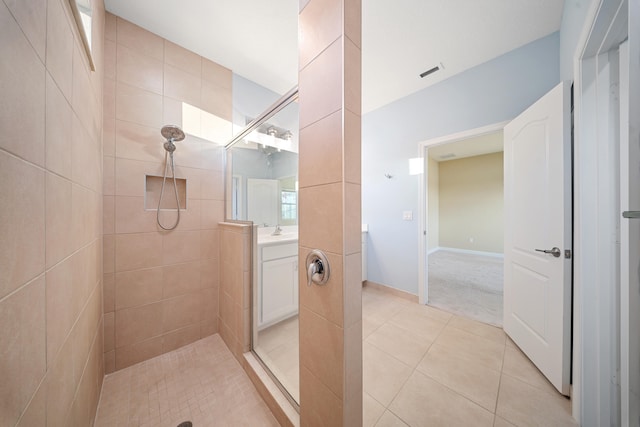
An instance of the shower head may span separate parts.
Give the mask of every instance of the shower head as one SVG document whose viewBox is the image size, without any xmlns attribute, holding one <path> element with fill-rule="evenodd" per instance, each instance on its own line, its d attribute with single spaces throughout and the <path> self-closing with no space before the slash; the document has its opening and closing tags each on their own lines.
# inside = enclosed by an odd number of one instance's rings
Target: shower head
<svg viewBox="0 0 640 427">
<path fill-rule="evenodd" d="M 162 136 L 167 139 L 167 141 L 175 142 L 184 140 L 185 136 L 184 132 L 176 125 L 165 125 L 161 130 Z"/>
</svg>

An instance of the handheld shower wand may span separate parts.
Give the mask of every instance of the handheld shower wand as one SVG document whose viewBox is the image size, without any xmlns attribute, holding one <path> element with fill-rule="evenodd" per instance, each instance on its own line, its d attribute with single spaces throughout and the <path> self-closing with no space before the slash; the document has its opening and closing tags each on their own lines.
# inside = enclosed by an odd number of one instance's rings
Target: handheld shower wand
<svg viewBox="0 0 640 427">
<path fill-rule="evenodd" d="M 178 126 L 172 125 L 166 125 L 161 130 L 161 134 L 167 141 L 162 145 L 166 151 L 165 154 L 165 163 L 164 174 L 157 210 L 157 222 L 160 227 L 165 230 L 172 230 L 176 228 L 180 220 L 180 205 L 176 180 L 173 154 L 176 148 L 174 142 L 185 140 L 185 134 Z M 160 212 L 166 179 L 167 180 L 169 162 L 171 168 L 171 173 L 173 181 L 177 210 L 177 217 L 175 222 L 172 226 L 166 227 L 163 225 L 160 219 Z M 166 161 L 168 156 L 170 158 L 170 162 Z"/>
</svg>

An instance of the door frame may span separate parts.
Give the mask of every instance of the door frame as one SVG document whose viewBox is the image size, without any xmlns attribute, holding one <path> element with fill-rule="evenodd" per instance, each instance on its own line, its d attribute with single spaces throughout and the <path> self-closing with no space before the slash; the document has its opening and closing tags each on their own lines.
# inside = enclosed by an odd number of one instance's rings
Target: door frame
<svg viewBox="0 0 640 427">
<path fill-rule="evenodd" d="M 420 215 L 419 240 L 419 259 L 418 292 L 419 304 L 427 304 L 428 300 L 428 241 L 429 237 L 428 226 L 428 162 L 428 149 L 438 146 L 462 140 L 481 136 L 502 130 L 509 121 L 505 121 L 485 126 L 464 131 L 431 139 L 418 143 L 418 150 L 419 156 L 423 161 L 423 170 L 422 177 L 419 181 L 419 209 Z"/>
<path fill-rule="evenodd" d="M 610 106 L 613 100 L 609 88 L 611 69 L 608 56 L 603 54 L 625 39 L 628 29 L 627 21 L 620 14 L 628 4 L 625 0 L 592 0 L 573 56 L 575 137 L 574 154 L 574 250 L 573 377 L 572 404 L 573 416 L 577 421 L 590 420 L 597 424 L 609 424 L 619 416 L 619 392 L 611 394 L 610 383 L 620 381 L 616 365 L 620 347 L 619 341 L 611 342 L 610 337 L 620 334 L 619 300 L 616 302 L 616 285 L 620 283 L 620 259 L 617 238 L 619 219 L 619 199 L 615 202 L 616 194 L 621 189 L 615 159 L 619 157 L 617 141 L 610 132 L 613 123 L 609 118 Z M 615 285 L 606 287 L 607 282 Z"/>
</svg>

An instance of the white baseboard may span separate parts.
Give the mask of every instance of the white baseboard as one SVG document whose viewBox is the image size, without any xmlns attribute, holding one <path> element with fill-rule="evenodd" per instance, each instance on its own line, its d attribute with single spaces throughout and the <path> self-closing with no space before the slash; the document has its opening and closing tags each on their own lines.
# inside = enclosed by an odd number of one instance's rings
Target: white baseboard
<svg viewBox="0 0 640 427">
<path fill-rule="evenodd" d="M 481 251 L 477 251 L 464 249 L 445 247 L 438 247 L 428 252 L 429 255 L 439 250 L 453 252 L 468 254 L 485 256 L 497 258 L 504 258 L 504 254 L 500 253 Z"/>
</svg>

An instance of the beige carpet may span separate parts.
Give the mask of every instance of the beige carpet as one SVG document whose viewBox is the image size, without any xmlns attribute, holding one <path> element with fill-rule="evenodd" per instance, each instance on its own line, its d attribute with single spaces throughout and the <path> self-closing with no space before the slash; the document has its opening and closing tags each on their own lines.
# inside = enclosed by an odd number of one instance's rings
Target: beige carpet
<svg viewBox="0 0 640 427">
<path fill-rule="evenodd" d="M 429 270 L 429 299 L 428 304 L 482 322 L 502 327 L 503 313 L 503 259 L 501 258 L 440 250 L 428 256 Z"/>
</svg>

